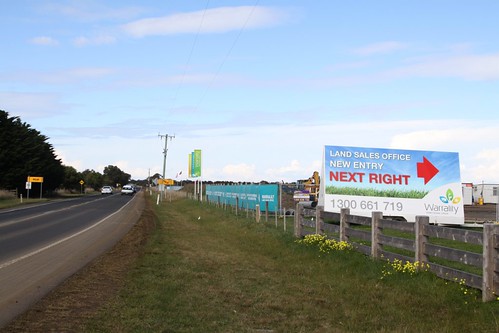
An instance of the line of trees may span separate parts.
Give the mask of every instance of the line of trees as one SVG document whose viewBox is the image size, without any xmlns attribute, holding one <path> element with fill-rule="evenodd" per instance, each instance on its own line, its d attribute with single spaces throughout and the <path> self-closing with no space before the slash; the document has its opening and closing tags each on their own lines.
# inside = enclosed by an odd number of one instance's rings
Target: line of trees
<svg viewBox="0 0 499 333">
<path fill-rule="evenodd" d="M 17 117 L 10 117 L 6 111 L 0 110 L 0 189 L 17 190 L 19 194 L 25 192 L 25 185 L 28 176 L 44 176 L 43 187 L 44 193 L 49 194 L 57 189 L 64 189 L 72 191 L 81 191 L 80 181 L 84 181 L 85 186 L 98 190 L 104 185 L 119 186 L 130 182 L 131 176 L 113 165 L 108 165 L 102 174 L 93 170 L 86 170 L 80 173 L 73 167 L 63 165 L 60 159 L 56 156 L 53 146 L 48 142 L 48 138 Z"/>
<path fill-rule="evenodd" d="M 106 185 L 117 187 L 130 183 L 131 175 L 123 171 L 118 166 L 109 165 L 104 168 L 104 172 L 102 174 L 94 170 L 87 169 L 82 172 L 79 172 L 74 168 L 70 166 L 64 166 L 64 181 L 61 187 L 67 190 L 74 191 L 79 191 L 81 188 L 80 181 L 84 181 L 85 186 L 97 190 Z"/>
<path fill-rule="evenodd" d="M 103 174 L 94 170 L 87 169 L 82 172 L 78 172 L 74 167 L 68 166 L 64 166 L 64 180 L 60 187 L 70 191 L 80 191 L 81 187 L 80 180 L 84 182 L 85 186 L 98 190 L 105 185 L 109 185 L 114 187 L 118 187 L 129 183 L 131 179 L 131 175 L 123 171 L 117 166 L 109 165 L 104 168 Z"/>
</svg>

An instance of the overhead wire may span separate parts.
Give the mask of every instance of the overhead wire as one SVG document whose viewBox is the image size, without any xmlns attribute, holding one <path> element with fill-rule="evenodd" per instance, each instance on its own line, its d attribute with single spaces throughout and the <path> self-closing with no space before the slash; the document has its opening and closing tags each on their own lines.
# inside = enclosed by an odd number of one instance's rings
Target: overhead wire
<svg viewBox="0 0 499 333">
<path fill-rule="evenodd" d="M 174 95 L 172 105 L 170 108 L 171 111 L 176 105 L 177 100 L 181 86 L 183 86 L 184 81 L 187 74 L 187 70 L 190 64 L 195 48 L 196 47 L 201 30 L 202 26 L 203 26 L 206 14 L 210 1 L 211 0 L 207 0 L 205 6 L 201 20 L 199 25 L 197 31 L 184 67 L 183 73 Z"/>
<path fill-rule="evenodd" d="M 230 47 L 222 61 L 218 67 L 216 72 L 200 99 L 196 105 L 195 109 L 199 109 L 200 105 L 204 100 L 207 94 L 209 89 L 211 88 L 218 77 L 219 76 L 223 66 L 224 66 L 231 54 L 246 27 L 259 3 L 259 0 L 256 0 L 253 6 L 244 23 L 232 43 Z"/>
</svg>

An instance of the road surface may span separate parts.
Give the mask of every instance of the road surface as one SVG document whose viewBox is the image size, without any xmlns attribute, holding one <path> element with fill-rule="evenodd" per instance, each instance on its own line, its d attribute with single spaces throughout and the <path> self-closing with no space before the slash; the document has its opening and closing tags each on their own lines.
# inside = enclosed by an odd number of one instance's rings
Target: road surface
<svg viewBox="0 0 499 333">
<path fill-rule="evenodd" d="M 16 316 L 24 311 L 71 275 L 75 273 L 92 260 L 112 247 L 118 240 L 122 238 L 139 219 L 144 207 L 144 195 L 140 192 L 133 197 L 117 195 L 87 197 L 50 203 L 16 210 L 0 210 L 0 327 L 4 326 Z"/>
</svg>

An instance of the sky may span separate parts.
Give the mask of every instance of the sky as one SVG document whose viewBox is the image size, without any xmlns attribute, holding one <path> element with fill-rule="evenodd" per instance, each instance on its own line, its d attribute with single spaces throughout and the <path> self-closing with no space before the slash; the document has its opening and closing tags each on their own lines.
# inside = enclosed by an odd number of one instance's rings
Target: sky
<svg viewBox="0 0 499 333">
<path fill-rule="evenodd" d="M 499 1 L 401 0 L 249 1 L 57 0 L 1 0 L 0 21 L 0 109 L 20 118 L 45 135 L 63 164 L 81 171 L 92 169 L 102 173 L 105 166 L 114 165 L 138 180 L 163 171 L 165 138 L 167 134 L 166 178 L 188 179 L 188 154 L 197 149 L 202 150 L 202 180 L 290 182 L 310 177 L 314 170 L 321 170 L 324 145 L 458 152 L 462 182 L 499 184 Z"/>
</svg>

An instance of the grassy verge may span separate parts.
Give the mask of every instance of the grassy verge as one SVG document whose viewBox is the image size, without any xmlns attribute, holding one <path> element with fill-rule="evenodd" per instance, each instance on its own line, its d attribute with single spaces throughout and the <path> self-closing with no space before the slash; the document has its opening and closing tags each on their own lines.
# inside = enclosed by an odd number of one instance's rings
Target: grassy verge
<svg viewBox="0 0 499 333">
<path fill-rule="evenodd" d="M 38 203 L 46 202 L 49 200 L 44 198 L 40 199 L 24 199 L 22 203 L 20 199 L 16 198 L 10 198 L 6 199 L 0 199 L 0 209 L 4 209 L 9 208 Z"/>
<path fill-rule="evenodd" d="M 85 332 L 409 332 L 496 332 L 499 328 L 499 302 L 481 304 L 478 293 L 465 290 L 457 284 L 441 280 L 428 273 L 382 275 L 385 263 L 375 262 L 357 252 L 339 251 L 325 254 L 310 246 L 296 243 L 291 230 L 286 233 L 272 223 L 257 223 L 214 207 L 184 199 L 155 205 L 158 223 L 143 255 L 128 275 L 126 286 L 115 300 L 106 306 L 86 327 Z"/>
<path fill-rule="evenodd" d="M 48 197 L 39 198 L 39 195 L 36 195 L 29 198 L 24 197 L 22 200 L 14 195 L 10 194 L 6 195 L 5 192 L 0 190 L 0 209 L 4 209 L 8 208 L 17 207 L 34 204 L 41 203 L 56 199 L 65 199 L 83 196 L 89 194 L 72 193 L 66 192 L 62 192 L 54 193 Z M 97 192 L 89 192 L 90 195 L 99 193 Z"/>
</svg>

